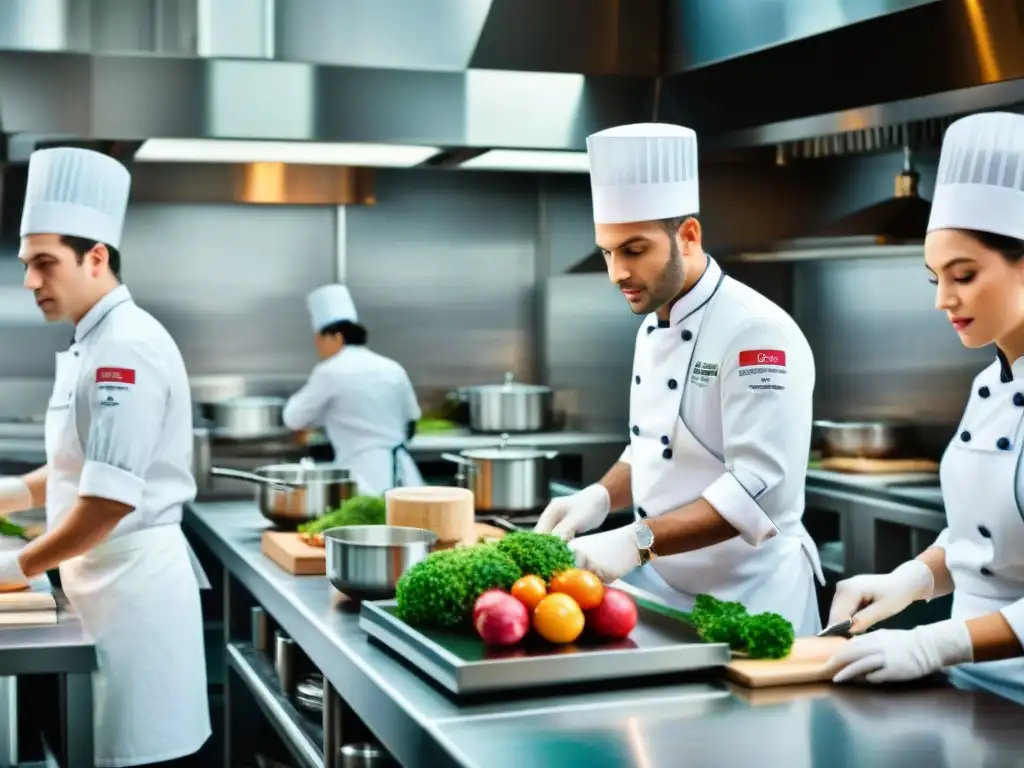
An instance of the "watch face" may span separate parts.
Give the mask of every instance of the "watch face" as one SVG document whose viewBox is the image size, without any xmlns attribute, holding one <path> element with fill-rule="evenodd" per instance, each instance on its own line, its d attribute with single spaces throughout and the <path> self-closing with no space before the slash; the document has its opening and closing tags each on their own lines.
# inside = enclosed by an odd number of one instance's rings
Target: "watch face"
<svg viewBox="0 0 1024 768">
<path fill-rule="evenodd" d="M 652 532 L 648 526 L 641 523 L 635 526 L 634 531 L 636 544 L 639 549 L 650 549 L 653 544 L 654 537 Z"/>
</svg>

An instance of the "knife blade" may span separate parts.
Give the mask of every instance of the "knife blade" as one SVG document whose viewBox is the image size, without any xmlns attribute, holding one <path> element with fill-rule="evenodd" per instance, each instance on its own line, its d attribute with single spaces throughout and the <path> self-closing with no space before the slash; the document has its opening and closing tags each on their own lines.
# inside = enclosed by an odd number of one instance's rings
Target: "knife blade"
<svg viewBox="0 0 1024 768">
<path fill-rule="evenodd" d="M 847 637 L 851 636 L 849 631 L 852 625 L 852 619 L 848 619 L 828 626 L 818 633 L 816 637 L 840 636 Z"/>
</svg>

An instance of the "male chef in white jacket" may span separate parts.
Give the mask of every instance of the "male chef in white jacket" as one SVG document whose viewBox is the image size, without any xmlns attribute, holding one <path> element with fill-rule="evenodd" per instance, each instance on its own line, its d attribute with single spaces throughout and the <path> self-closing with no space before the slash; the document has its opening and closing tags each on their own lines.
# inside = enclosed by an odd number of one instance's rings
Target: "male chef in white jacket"
<svg viewBox="0 0 1024 768">
<path fill-rule="evenodd" d="M 361 324 L 349 290 L 343 284 L 327 284 L 309 293 L 307 303 L 319 362 L 314 368 L 306 384 L 287 401 L 283 414 L 284 424 L 294 431 L 323 425 L 334 452 L 334 463 L 349 469 L 360 484 L 360 492 L 378 495 L 393 487 L 423 485 L 423 479 L 405 444 L 413 437 L 421 412 L 413 387 L 405 370 L 399 363 L 372 351 L 366 346 L 368 332 Z"/>
<path fill-rule="evenodd" d="M 25 582 L 59 566 L 63 590 L 97 646 L 98 668 L 93 680 L 95 765 L 129 766 L 189 760 L 211 735 L 197 565 L 180 528 L 182 505 L 194 499 L 196 488 L 191 472 L 192 408 L 189 385 L 182 358 L 171 336 L 153 317 L 138 307 L 119 280 L 121 236 L 131 183 L 127 169 L 112 157 L 77 147 L 37 150 L 30 158 L 19 255 L 26 269 L 24 282 L 48 321 L 71 321 L 76 329 L 69 350 L 57 354 L 56 374 L 45 422 L 46 465 L 21 478 L 0 478 L 0 515 L 45 505 L 48 531 L 18 552 L 0 552 L 0 583 Z"/>
<path fill-rule="evenodd" d="M 803 526 L 804 490 L 811 431 L 814 362 L 808 343 L 794 321 L 776 304 L 728 276 L 703 249 L 698 200 L 697 139 L 692 129 L 666 124 L 640 124 L 612 128 L 587 137 L 596 239 L 606 258 L 610 280 L 621 289 L 632 312 L 645 317 L 636 338 L 629 412 L 630 446 L 602 480 L 575 494 L 552 501 L 535 527 L 571 540 L 578 566 L 592 570 L 608 582 L 628 576 L 626 581 L 686 610 L 701 592 L 744 604 L 751 612 L 774 611 L 789 619 L 799 636 L 821 630 L 814 579 L 823 581 L 816 548 Z M 634 507 L 635 523 L 613 530 L 571 539 L 601 525 L 611 509 Z"/>
</svg>

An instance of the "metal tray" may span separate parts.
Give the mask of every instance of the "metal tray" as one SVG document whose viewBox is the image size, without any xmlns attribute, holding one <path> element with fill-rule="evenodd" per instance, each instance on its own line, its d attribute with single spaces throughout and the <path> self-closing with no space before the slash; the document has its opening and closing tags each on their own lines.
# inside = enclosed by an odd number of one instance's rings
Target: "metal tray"
<svg viewBox="0 0 1024 768">
<path fill-rule="evenodd" d="M 639 610 L 638 622 L 629 638 L 619 641 L 584 639 L 564 646 L 547 643 L 532 633 L 517 646 L 502 648 L 487 647 L 471 630 L 459 633 L 415 629 L 395 616 L 397 602 L 392 600 L 362 602 L 359 625 L 373 639 L 402 657 L 455 695 L 474 694 L 665 675 L 726 665 L 730 660 L 729 644 L 701 642 L 692 626 L 681 619 L 679 612 L 667 606 L 631 594 Z"/>
</svg>

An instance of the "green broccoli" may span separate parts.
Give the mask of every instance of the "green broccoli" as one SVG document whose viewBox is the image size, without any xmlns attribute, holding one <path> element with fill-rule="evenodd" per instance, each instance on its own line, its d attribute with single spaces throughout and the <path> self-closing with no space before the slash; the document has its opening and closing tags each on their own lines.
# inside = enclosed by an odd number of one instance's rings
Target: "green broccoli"
<svg viewBox="0 0 1024 768">
<path fill-rule="evenodd" d="M 471 620 L 473 605 L 481 593 L 493 588 L 508 591 L 523 574 L 512 559 L 502 552 L 493 544 L 484 544 L 435 552 L 408 570 L 398 581 L 396 589 L 397 613 L 399 618 L 414 626 L 452 629 L 466 624 Z"/>
<path fill-rule="evenodd" d="M 751 615 L 741 603 L 719 600 L 708 594 L 696 595 L 693 609 L 687 616 L 705 642 L 727 642 L 732 650 L 746 653 L 751 658 L 783 658 L 790 652 L 795 636 L 792 624 L 778 614 L 768 612 Z"/>
<path fill-rule="evenodd" d="M 550 534 L 530 531 L 517 531 L 506 534 L 496 545 L 498 549 L 512 559 L 523 573 L 536 575 L 549 582 L 555 574 L 575 567 L 575 559 L 572 550 L 559 538 Z"/>
</svg>

